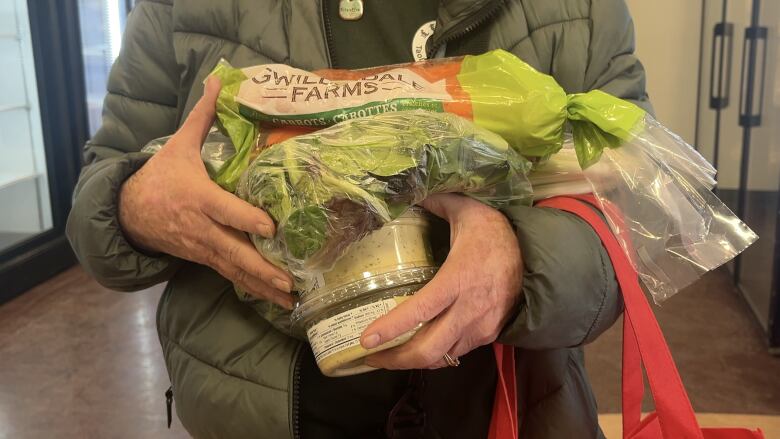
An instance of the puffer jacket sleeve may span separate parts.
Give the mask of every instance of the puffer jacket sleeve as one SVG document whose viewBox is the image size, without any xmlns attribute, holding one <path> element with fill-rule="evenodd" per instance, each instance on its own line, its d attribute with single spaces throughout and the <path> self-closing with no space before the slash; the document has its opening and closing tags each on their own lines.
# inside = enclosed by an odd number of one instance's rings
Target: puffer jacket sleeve
<svg viewBox="0 0 780 439">
<path fill-rule="evenodd" d="M 571 214 L 552 209 L 520 206 L 505 210 L 516 228 L 524 265 L 522 296 L 517 312 L 503 330 L 499 338 L 499 342 L 529 349 L 551 349 L 578 346 L 593 340 L 612 325 L 622 311 L 622 302 L 613 269 L 608 256 L 597 235 L 588 224 Z"/>
<path fill-rule="evenodd" d="M 587 66 L 584 83 L 588 90 L 598 89 L 636 104 L 652 114 L 653 109 L 646 91 L 645 70 L 635 53 L 635 39 L 633 22 L 624 0 L 593 0 L 591 4 L 591 31 Z"/>
<path fill-rule="evenodd" d="M 113 289 L 127 291 L 141 289 L 165 280 L 176 270 L 179 260 L 166 255 L 156 256 L 144 254 L 133 248 L 124 237 L 118 222 L 118 195 L 123 182 L 144 164 L 149 155 L 138 152 L 149 140 L 171 134 L 177 128 L 178 72 L 173 46 L 172 5 L 162 0 L 141 0 L 129 15 L 121 51 L 111 70 L 108 82 L 108 93 L 104 102 L 102 125 L 85 147 L 85 164 L 74 192 L 73 207 L 67 222 L 66 234 L 82 266 L 103 285 Z"/>
<path fill-rule="evenodd" d="M 499 342 L 530 349 L 549 349 L 577 346 L 592 341 L 612 325 L 622 312 L 623 306 L 613 268 L 607 254 L 598 237 L 588 224 L 571 214 L 550 209 L 519 207 L 506 212 L 516 227 L 525 265 L 522 298 L 518 309 L 500 335 Z M 623 0 L 593 0 L 591 7 L 591 32 L 587 66 L 584 73 L 587 89 L 598 89 L 631 101 L 651 113 L 652 107 L 645 89 L 645 71 L 635 54 L 633 21 Z"/>
</svg>

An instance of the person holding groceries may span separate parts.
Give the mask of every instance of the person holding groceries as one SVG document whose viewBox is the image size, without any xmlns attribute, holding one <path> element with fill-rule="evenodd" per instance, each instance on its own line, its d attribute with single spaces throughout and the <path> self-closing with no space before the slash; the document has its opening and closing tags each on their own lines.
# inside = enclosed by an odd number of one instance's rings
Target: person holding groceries
<svg viewBox="0 0 780 439">
<path fill-rule="evenodd" d="M 364 348 L 375 347 L 425 322 L 430 323 L 405 345 L 371 355 L 367 363 L 382 370 L 334 379 L 321 375 L 307 344 L 271 325 L 234 295 L 233 284 L 257 297 L 290 309 L 294 304 L 292 276 L 261 257 L 246 233 L 272 237 L 276 227 L 270 216 L 212 183 L 200 158 L 200 146 L 213 123 L 220 81 L 207 76 L 222 57 L 236 67 L 280 63 L 307 70 L 330 68 L 353 69 L 504 49 L 557 80 L 568 93 L 599 89 L 650 110 L 642 65 L 634 55 L 633 25 L 624 0 L 190 0 L 139 0 L 129 17 L 121 52 L 111 71 L 101 127 L 85 148 L 85 165 L 76 190 L 66 232 L 82 265 L 105 287 L 130 292 L 168 281 L 158 309 L 157 325 L 178 415 L 187 431 L 195 438 L 484 438 L 487 434 L 497 376 L 491 345 L 495 340 L 516 347 L 520 438 L 601 438 L 596 405 L 585 371 L 582 347 L 611 326 L 623 310 L 613 269 L 597 235 L 586 223 L 564 212 L 520 206 L 503 213 L 459 194 L 436 195 L 421 205 L 450 224 L 450 252 L 435 278 L 405 303 L 370 325 L 360 339 Z M 176 133 L 154 157 L 139 151 L 148 141 Z"/>
</svg>

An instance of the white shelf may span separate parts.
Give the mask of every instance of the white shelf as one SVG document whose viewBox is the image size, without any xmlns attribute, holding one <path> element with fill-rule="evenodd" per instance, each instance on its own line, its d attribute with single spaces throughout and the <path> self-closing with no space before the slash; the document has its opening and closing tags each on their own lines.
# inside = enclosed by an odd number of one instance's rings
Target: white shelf
<svg viewBox="0 0 780 439">
<path fill-rule="evenodd" d="M 12 105 L 0 105 L 0 113 L 5 112 L 13 111 L 22 110 L 28 111 L 30 109 L 29 105 L 25 104 L 16 104 Z"/>
<path fill-rule="evenodd" d="M 40 173 L 0 172 L 0 191 L 18 183 L 39 178 L 41 175 Z"/>
</svg>

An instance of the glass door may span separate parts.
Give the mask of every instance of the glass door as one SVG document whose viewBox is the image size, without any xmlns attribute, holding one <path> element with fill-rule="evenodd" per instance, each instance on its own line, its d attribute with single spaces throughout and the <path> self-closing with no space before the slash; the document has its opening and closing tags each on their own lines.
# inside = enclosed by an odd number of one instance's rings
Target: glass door
<svg viewBox="0 0 780 439">
<path fill-rule="evenodd" d="M 0 56 L 3 60 L 4 79 L 0 84 L 0 169 L 0 206 L 6 207 L 4 214 L 0 217 L 0 252 L 52 228 L 52 217 L 41 123 L 37 84 L 26 1 L 16 0 L 0 2 Z"/>
<path fill-rule="evenodd" d="M 735 41 L 749 21 L 749 0 L 704 0 L 703 5 L 703 33 L 700 74 L 699 113 L 697 124 L 695 144 L 704 157 L 708 159 L 718 170 L 718 178 L 717 194 L 732 211 L 737 211 L 740 162 L 742 155 L 741 140 L 741 132 L 736 122 L 738 118 L 739 78 L 739 64 L 742 54 L 742 45 Z"/>
<path fill-rule="evenodd" d="M 86 139 L 87 127 L 84 105 L 82 73 L 75 0 L 47 0 L 31 2 L 24 0 L 0 0 L 0 54 L 2 75 L 0 81 L 0 304 L 74 263 L 74 259 L 64 235 L 64 228 L 70 205 L 70 199 L 80 166 L 80 149 Z"/>
<path fill-rule="evenodd" d="M 780 26 L 780 5 L 777 1 L 753 0 L 751 4 L 750 19 L 742 34 L 743 53 L 740 72 L 739 124 L 743 140 L 744 149 L 740 172 L 738 214 L 759 234 L 760 239 L 742 255 L 737 262 L 735 275 L 739 287 L 761 324 L 770 334 L 770 343 L 780 346 L 777 337 L 778 300 L 777 283 L 779 258 L 777 241 L 779 188 L 780 184 L 780 65 L 780 38 L 777 31 Z"/>
<path fill-rule="evenodd" d="M 705 0 L 703 4 L 702 41 L 696 144 L 701 153 L 718 168 L 718 196 L 759 235 L 759 240 L 729 265 L 735 281 L 746 301 L 755 313 L 758 323 L 768 332 L 770 345 L 780 349 L 780 303 L 778 296 L 780 249 L 777 239 L 780 226 L 778 218 L 780 179 L 780 36 L 780 3 L 775 0 Z"/>
<path fill-rule="evenodd" d="M 119 53 L 127 15 L 132 7 L 132 2 L 128 0 L 78 0 L 80 22 L 86 24 L 81 26 L 82 51 L 84 62 L 85 84 L 90 133 L 94 134 L 100 126 L 103 102 L 106 92 L 107 81 L 111 66 Z"/>
</svg>

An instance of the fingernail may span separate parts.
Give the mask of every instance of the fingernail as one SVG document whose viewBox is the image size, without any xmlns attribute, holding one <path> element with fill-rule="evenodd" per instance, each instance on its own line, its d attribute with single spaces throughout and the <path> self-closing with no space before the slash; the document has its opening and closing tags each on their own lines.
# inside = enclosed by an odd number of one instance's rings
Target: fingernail
<svg viewBox="0 0 780 439">
<path fill-rule="evenodd" d="M 274 278 L 271 283 L 274 287 L 282 291 L 290 293 L 292 289 L 292 287 L 291 283 L 283 279 L 278 278 Z"/>
<path fill-rule="evenodd" d="M 363 338 L 361 342 L 362 346 L 367 349 L 371 349 L 378 346 L 380 343 L 380 338 L 379 334 L 373 333 L 375 334 L 370 334 L 364 337 Z"/>
<path fill-rule="evenodd" d="M 264 223 L 260 223 L 258 226 L 259 231 L 262 236 L 268 237 L 272 237 L 273 235 L 273 229 L 271 225 Z"/>
</svg>

